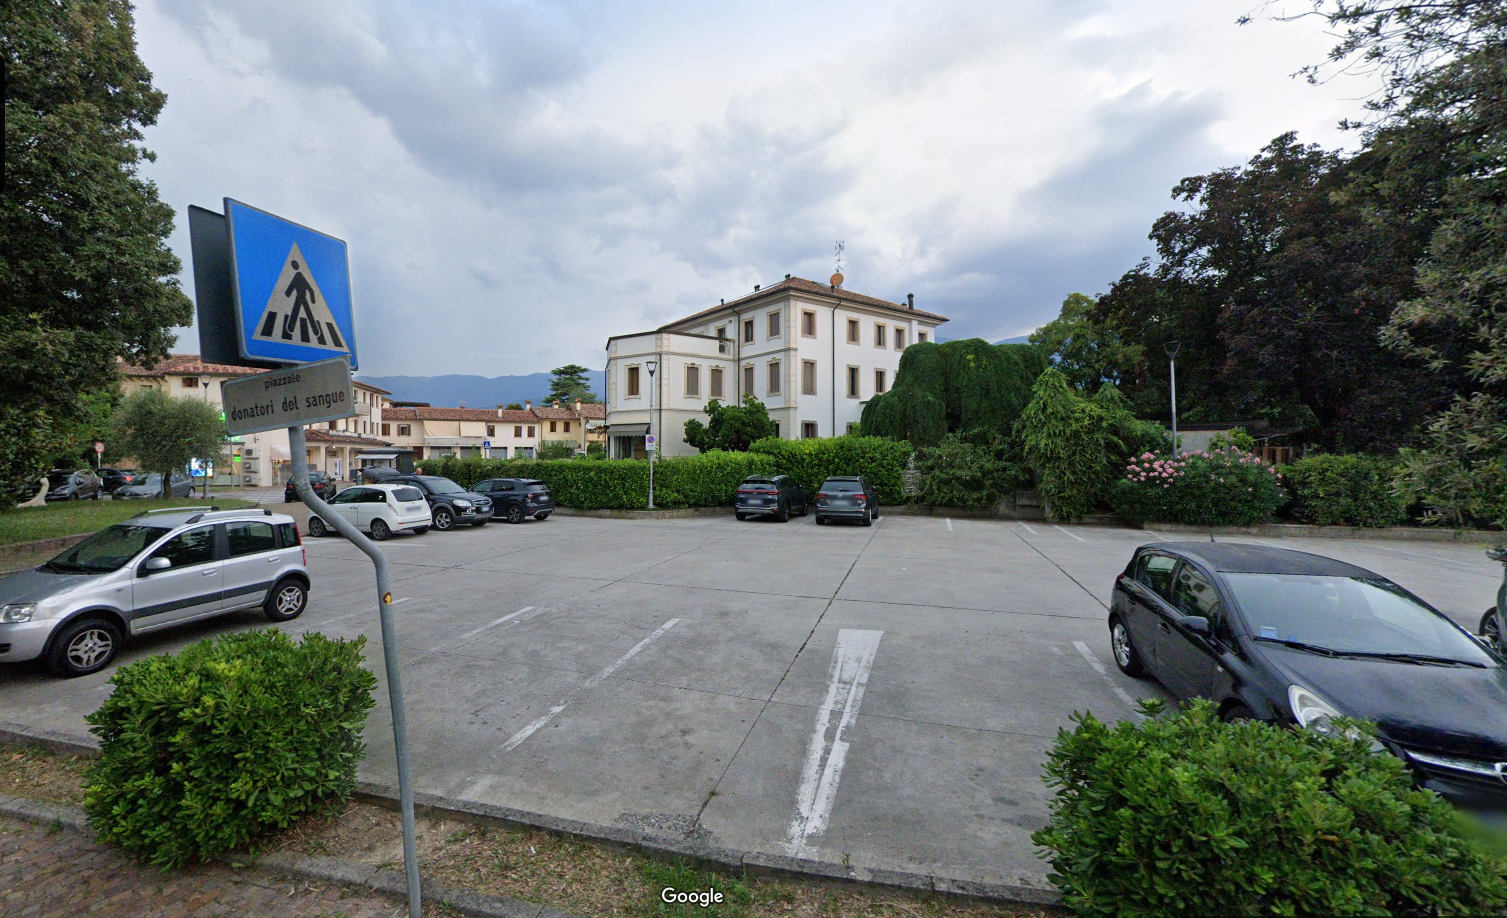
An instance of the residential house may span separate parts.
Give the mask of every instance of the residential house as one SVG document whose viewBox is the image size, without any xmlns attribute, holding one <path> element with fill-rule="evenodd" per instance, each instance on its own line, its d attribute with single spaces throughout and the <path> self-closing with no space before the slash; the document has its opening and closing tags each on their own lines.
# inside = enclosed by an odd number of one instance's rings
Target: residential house
<svg viewBox="0 0 1507 918">
<path fill-rule="evenodd" d="M 606 399 L 608 455 L 613 458 L 644 455 L 645 434 L 653 429 L 661 455 L 678 456 L 696 452 L 683 441 L 686 420 L 706 420 L 706 402 L 738 403 L 749 394 L 763 402 L 777 426 L 778 435 L 788 439 L 837 436 L 856 428 L 866 401 L 891 387 L 903 352 L 911 344 L 933 341 L 944 316 L 914 308 L 913 296 L 901 304 L 844 290 L 838 274 L 829 285 L 788 276 L 783 282 L 646 332 L 614 336 L 607 343 Z"/>
<path fill-rule="evenodd" d="M 533 410 L 540 419 L 540 445 L 554 441 L 569 441 L 577 452 L 584 452 L 589 442 L 604 442 L 605 406 L 584 404 L 578 399 L 572 404 L 563 405 L 557 400 Z"/>
<path fill-rule="evenodd" d="M 396 448 L 409 450 L 417 461 L 445 456 L 482 456 L 484 444 L 491 443 L 490 458 L 530 458 L 540 441 L 541 419 L 531 407 L 522 410 L 512 409 L 436 408 L 426 404 L 386 408 L 385 419 L 393 428 L 392 440 Z"/>
</svg>

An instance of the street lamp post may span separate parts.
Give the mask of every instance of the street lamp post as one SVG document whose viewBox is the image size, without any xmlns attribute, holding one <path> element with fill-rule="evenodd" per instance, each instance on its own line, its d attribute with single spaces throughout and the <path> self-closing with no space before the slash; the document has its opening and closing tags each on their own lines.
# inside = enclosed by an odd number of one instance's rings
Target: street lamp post
<svg viewBox="0 0 1507 918">
<path fill-rule="evenodd" d="M 652 434 L 654 398 L 654 379 L 658 364 L 657 360 L 650 359 L 645 361 L 645 366 L 649 375 L 650 382 L 649 389 L 649 419 L 646 434 Z M 649 482 L 648 509 L 654 509 L 653 490 L 654 458 L 655 449 L 649 447 Z"/>
<path fill-rule="evenodd" d="M 1174 456 L 1180 455 L 1177 420 L 1176 384 L 1175 367 L 1175 358 L 1180 349 L 1180 341 L 1172 341 L 1165 344 L 1165 350 L 1169 358 L 1171 409 L 1172 439 Z"/>
</svg>

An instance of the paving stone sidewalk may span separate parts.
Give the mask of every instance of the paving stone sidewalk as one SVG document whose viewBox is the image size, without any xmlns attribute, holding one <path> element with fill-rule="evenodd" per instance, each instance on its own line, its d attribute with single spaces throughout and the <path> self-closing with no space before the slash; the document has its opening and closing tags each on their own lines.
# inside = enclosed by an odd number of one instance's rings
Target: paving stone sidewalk
<svg viewBox="0 0 1507 918">
<path fill-rule="evenodd" d="M 204 865 L 189 871 L 165 871 L 143 866 L 77 832 L 36 825 L 9 818 L 0 818 L 0 913 L 10 918 L 81 918 L 87 916 L 146 918 L 209 918 L 213 916 L 272 918 L 392 918 L 408 914 L 405 905 L 385 896 L 340 886 L 283 879 L 267 872 Z"/>
</svg>

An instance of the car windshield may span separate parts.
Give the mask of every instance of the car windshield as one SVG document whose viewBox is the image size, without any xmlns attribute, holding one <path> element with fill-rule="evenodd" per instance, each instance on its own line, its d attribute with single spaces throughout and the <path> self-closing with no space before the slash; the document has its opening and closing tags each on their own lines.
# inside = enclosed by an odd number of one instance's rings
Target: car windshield
<svg viewBox="0 0 1507 918">
<path fill-rule="evenodd" d="M 750 481 L 744 481 L 741 486 L 743 489 L 759 491 L 771 490 L 775 490 L 777 487 L 775 483 L 767 480 L 754 480 Z"/>
<path fill-rule="evenodd" d="M 547 486 L 541 482 L 529 482 L 527 486 L 526 490 L 532 492 L 547 492 L 548 490 Z"/>
<path fill-rule="evenodd" d="M 136 483 L 139 485 L 160 488 L 162 484 L 162 477 L 160 473 L 152 473 L 147 475 Z"/>
<path fill-rule="evenodd" d="M 1439 658 L 1477 665 L 1492 665 L 1492 658 L 1460 629 L 1386 580 L 1356 577 L 1235 573 L 1225 575 L 1252 635 L 1257 640 L 1299 643 L 1314 648 L 1341 654 L 1418 656 Z"/>
<path fill-rule="evenodd" d="M 49 485 L 54 488 L 69 483 L 71 479 L 72 473 L 65 471 L 54 471 L 48 473 L 47 478 Z"/>
<path fill-rule="evenodd" d="M 43 565 L 42 569 L 57 573 L 108 573 L 120 568 L 169 531 L 164 527 L 125 523 L 121 523 L 100 531 Z"/>
<path fill-rule="evenodd" d="M 400 487 L 395 489 L 391 492 L 393 501 L 400 502 L 410 502 L 423 500 L 422 492 L 415 488 L 409 487 Z"/>
<path fill-rule="evenodd" d="M 845 482 L 830 482 L 824 483 L 821 490 L 827 493 L 834 493 L 843 494 L 860 492 L 862 487 L 856 482 Z"/>
<path fill-rule="evenodd" d="M 449 479 L 441 477 L 425 477 L 422 481 L 432 493 L 447 494 L 466 493 L 466 489 Z"/>
</svg>

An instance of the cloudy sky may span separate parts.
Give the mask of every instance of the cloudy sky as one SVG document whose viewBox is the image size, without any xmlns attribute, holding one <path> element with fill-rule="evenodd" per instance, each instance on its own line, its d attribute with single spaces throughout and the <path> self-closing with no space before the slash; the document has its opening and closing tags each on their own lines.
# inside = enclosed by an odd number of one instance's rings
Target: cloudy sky
<svg viewBox="0 0 1507 918">
<path fill-rule="evenodd" d="M 140 0 L 139 51 L 170 99 L 147 143 L 160 157 L 147 170 L 181 218 L 172 245 L 189 264 L 185 208 L 233 197 L 349 241 L 364 374 L 528 374 L 571 361 L 601 366 L 606 336 L 652 327 L 792 274 L 820 280 L 831 274 L 833 241 L 845 239 L 847 287 L 894 301 L 913 291 L 920 306 L 950 316 L 944 338 L 1017 336 L 1052 318 L 1068 292 L 1098 293 L 1151 249 L 1146 234 L 1178 178 L 1241 162 L 1283 130 L 1334 147 L 1354 142 L 1335 128 L 1371 86 L 1356 78 L 1314 87 L 1290 76 L 1333 44 L 1319 21 L 1234 23 L 1261 0 L 983 0 L 835 3 L 354 2 L 346 0 Z M 183 330 L 179 350 L 197 347 L 193 329 Z"/>
</svg>

